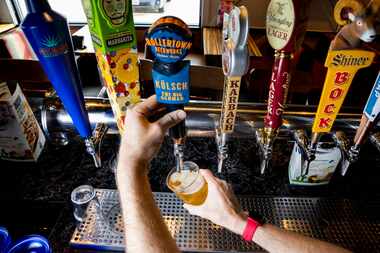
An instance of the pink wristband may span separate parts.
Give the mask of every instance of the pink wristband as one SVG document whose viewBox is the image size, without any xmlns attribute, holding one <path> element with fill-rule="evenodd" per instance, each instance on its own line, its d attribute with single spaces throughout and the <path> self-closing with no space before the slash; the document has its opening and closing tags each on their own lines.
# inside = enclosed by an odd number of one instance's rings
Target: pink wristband
<svg viewBox="0 0 380 253">
<path fill-rule="evenodd" d="M 251 241 L 252 241 L 254 235 L 257 229 L 261 224 L 253 219 L 249 217 L 248 217 L 246 226 L 242 235 L 243 239 L 250 242 Z"/>
</svg>

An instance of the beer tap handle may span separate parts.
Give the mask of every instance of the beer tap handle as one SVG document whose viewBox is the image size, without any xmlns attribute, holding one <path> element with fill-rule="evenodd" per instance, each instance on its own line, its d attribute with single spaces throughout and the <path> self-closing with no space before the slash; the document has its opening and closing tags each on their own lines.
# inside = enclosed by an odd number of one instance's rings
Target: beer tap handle
<svg viewBox="0 0 380 253">
<path fill-rule="evenodd" d="M 218 156 L 219 160 L 218 165 L 218 171 L 221 172 L 224 161 L 227 157 L 228 152 L 226 144 L 227 134 L 233 133 L 236 118 L 241 81 L 242 76 L 247 73 L 248 69 L 249 56 L 247 43 L 248 39 L 249 26 L 248 19 L 248 11 L 244 6 L 238 7 L 235 6 L 229 13 L 225 13 L 223 28 L 223 55 L 222 53 L 223 70 L 225 77 L 221 113 L 220 120 L 217 131 Z"/>
<path fill-rule="evenodd" d="M 272 0 L 268 5 L 266 17 L 266 32 L 269 44 L 275 50 L 274 61 L 269 88 L 267 114 L 264 119 L 264 129 L 260 130 L 256 133 L 257 139 L 262 151 L 261 174 L 264 174 L 267 167 L 269 166 L 272 155 L 272 150 L 274 141 L 278 134 L 279 130 L 282 125 L 282 115 L 285 108 L 286 100 L 291 78 L 291 73 L 293 53 L 298 51 L 302 44 L 306 27 L 308 6 L 310 1 L 300 0 L 288 0 L 284 1 Z"/>
<path fill-rule="evenodd" d="M 87 111 L 85 107 L 83 94 L 79 72 L 76 64 L 72 42 L 68 26 L 67 19 L 51 9 L 47 0 L 28 0 L 27 3 L 28 14 L 20 26 L 39 60 L 45 72 L 57 93 L 77 130 L 85 142 L 87 152 L 93 157 L 96 167 L 101 167 L 100 159 L 96 155 L 96 151 L 91 138 L 92 131 Z"/>
<path fill-rule="evenodd" d="M 359 158 L 360 147 L 379 118 L 380 112 L 380 95 L 379 97 L 380 89 L 380 71 L 376 80 L 372 90 L 370 94 L 363 112 L 359 126 L 356 131 L 354 139 L 353 146 L 349 149 L 348 154 L 349 162 L 351 163 L 356 162 Z M 347 173 L 348 166 L 346 162 L 346 167 L 342 165 L 342 174 L 343 176 Z"/>
<path fill-rule="evenodd" d="M 379 118 L 380 112 L 380 70 L 379 72 L 366 104 L 365 108 L 364 108 L 362 117 L 354 138 L 354 146 L 355 146 L 359 147 L 363 142 L 368 133 L 372 128 L 375 123 Z"/>
</svg>

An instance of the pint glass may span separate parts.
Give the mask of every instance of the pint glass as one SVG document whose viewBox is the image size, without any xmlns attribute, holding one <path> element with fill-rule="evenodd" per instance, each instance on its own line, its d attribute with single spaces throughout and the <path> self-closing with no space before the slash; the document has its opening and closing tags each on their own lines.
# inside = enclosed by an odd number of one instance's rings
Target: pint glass
<svg viewBox="0 0 380 253">
<path fill-rule="evenodd" d="M 183 168 L 179 173 L 174 167 L 170 172 L 166 181 L 167 185 L 177 196 L 179 198 L 188 204 L 195 205 L 199 205 L 203 204 L 206 199 L 208 192 L 208 184 L 200 173 L 198 165 L 190 161 L 185 161 Z"/>
</svg>

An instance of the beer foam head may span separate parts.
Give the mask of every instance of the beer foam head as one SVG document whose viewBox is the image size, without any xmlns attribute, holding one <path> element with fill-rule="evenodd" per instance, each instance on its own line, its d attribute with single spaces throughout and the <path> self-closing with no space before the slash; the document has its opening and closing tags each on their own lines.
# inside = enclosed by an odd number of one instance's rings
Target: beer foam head
<svg viewBox="0 0 380 253">
<path fill-rule="evenodd" d="M 199 172 L 198 171 L 188 170 L 183 170 L 179 172 L 174 172 L 170 177 L 169 183 L 171 187 L 173 187 L 179 190 L 183 190 L 189 186 L 195 181 L 198 176 Z"/>
<path fill-rule="evenodd" d="M 175 171 L 169 176 L 168 181 L 168 185 L 172 190 L 179 191 L 183 191 L 194 183 L 200 175 L 199 174 L 199 169 L 198 165 L 190 161 L 185 161 L 184 164 L 183 169 L 180 171 Z"/>
</svg>

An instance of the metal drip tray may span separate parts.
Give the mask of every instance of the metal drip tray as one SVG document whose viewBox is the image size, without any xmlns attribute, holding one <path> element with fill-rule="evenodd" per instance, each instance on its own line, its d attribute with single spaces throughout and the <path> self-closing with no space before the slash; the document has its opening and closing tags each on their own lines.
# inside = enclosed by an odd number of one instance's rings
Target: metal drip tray
<svg viewBox="0 0 380 253">
<path fill-rule="evenodd" d="M 356 212 L 351 201 L 316 198 L 277 198 L 240 196 L 239 200 L 244 210 L 252 210 L 263 215 L 268 222 L 282 227 L 287 230 L 298 232 L 308 236 L 329 241 L 357 252 L 380 252 L 380 218 L 378 214 L 375 218 Z M 154 193 L 155 199 L 171 233 L 176 240 L 178 246 L 182 251 L 201 252 L 259 252 L 264 251 L 253 243 L 246 243 L 238 236 L 220 227 L 198 217 L 190 215 L 182 206 L 182 202 L 172 193 Z M 87 217 L 85 221 L 77 226 L 70 243 L 74 247 L 86 248 L 100 250 L 124 251 L 123 232 L 123 227 L 117 191 L 113 190 L 97 189 L 97 195 L 102 208 L 104 219 L 98 214 L 95 204 L 90 204 L 87 210 Z M 380 210 L 380 202 L 372 204 L 373 210 Z"/>
</svg>

